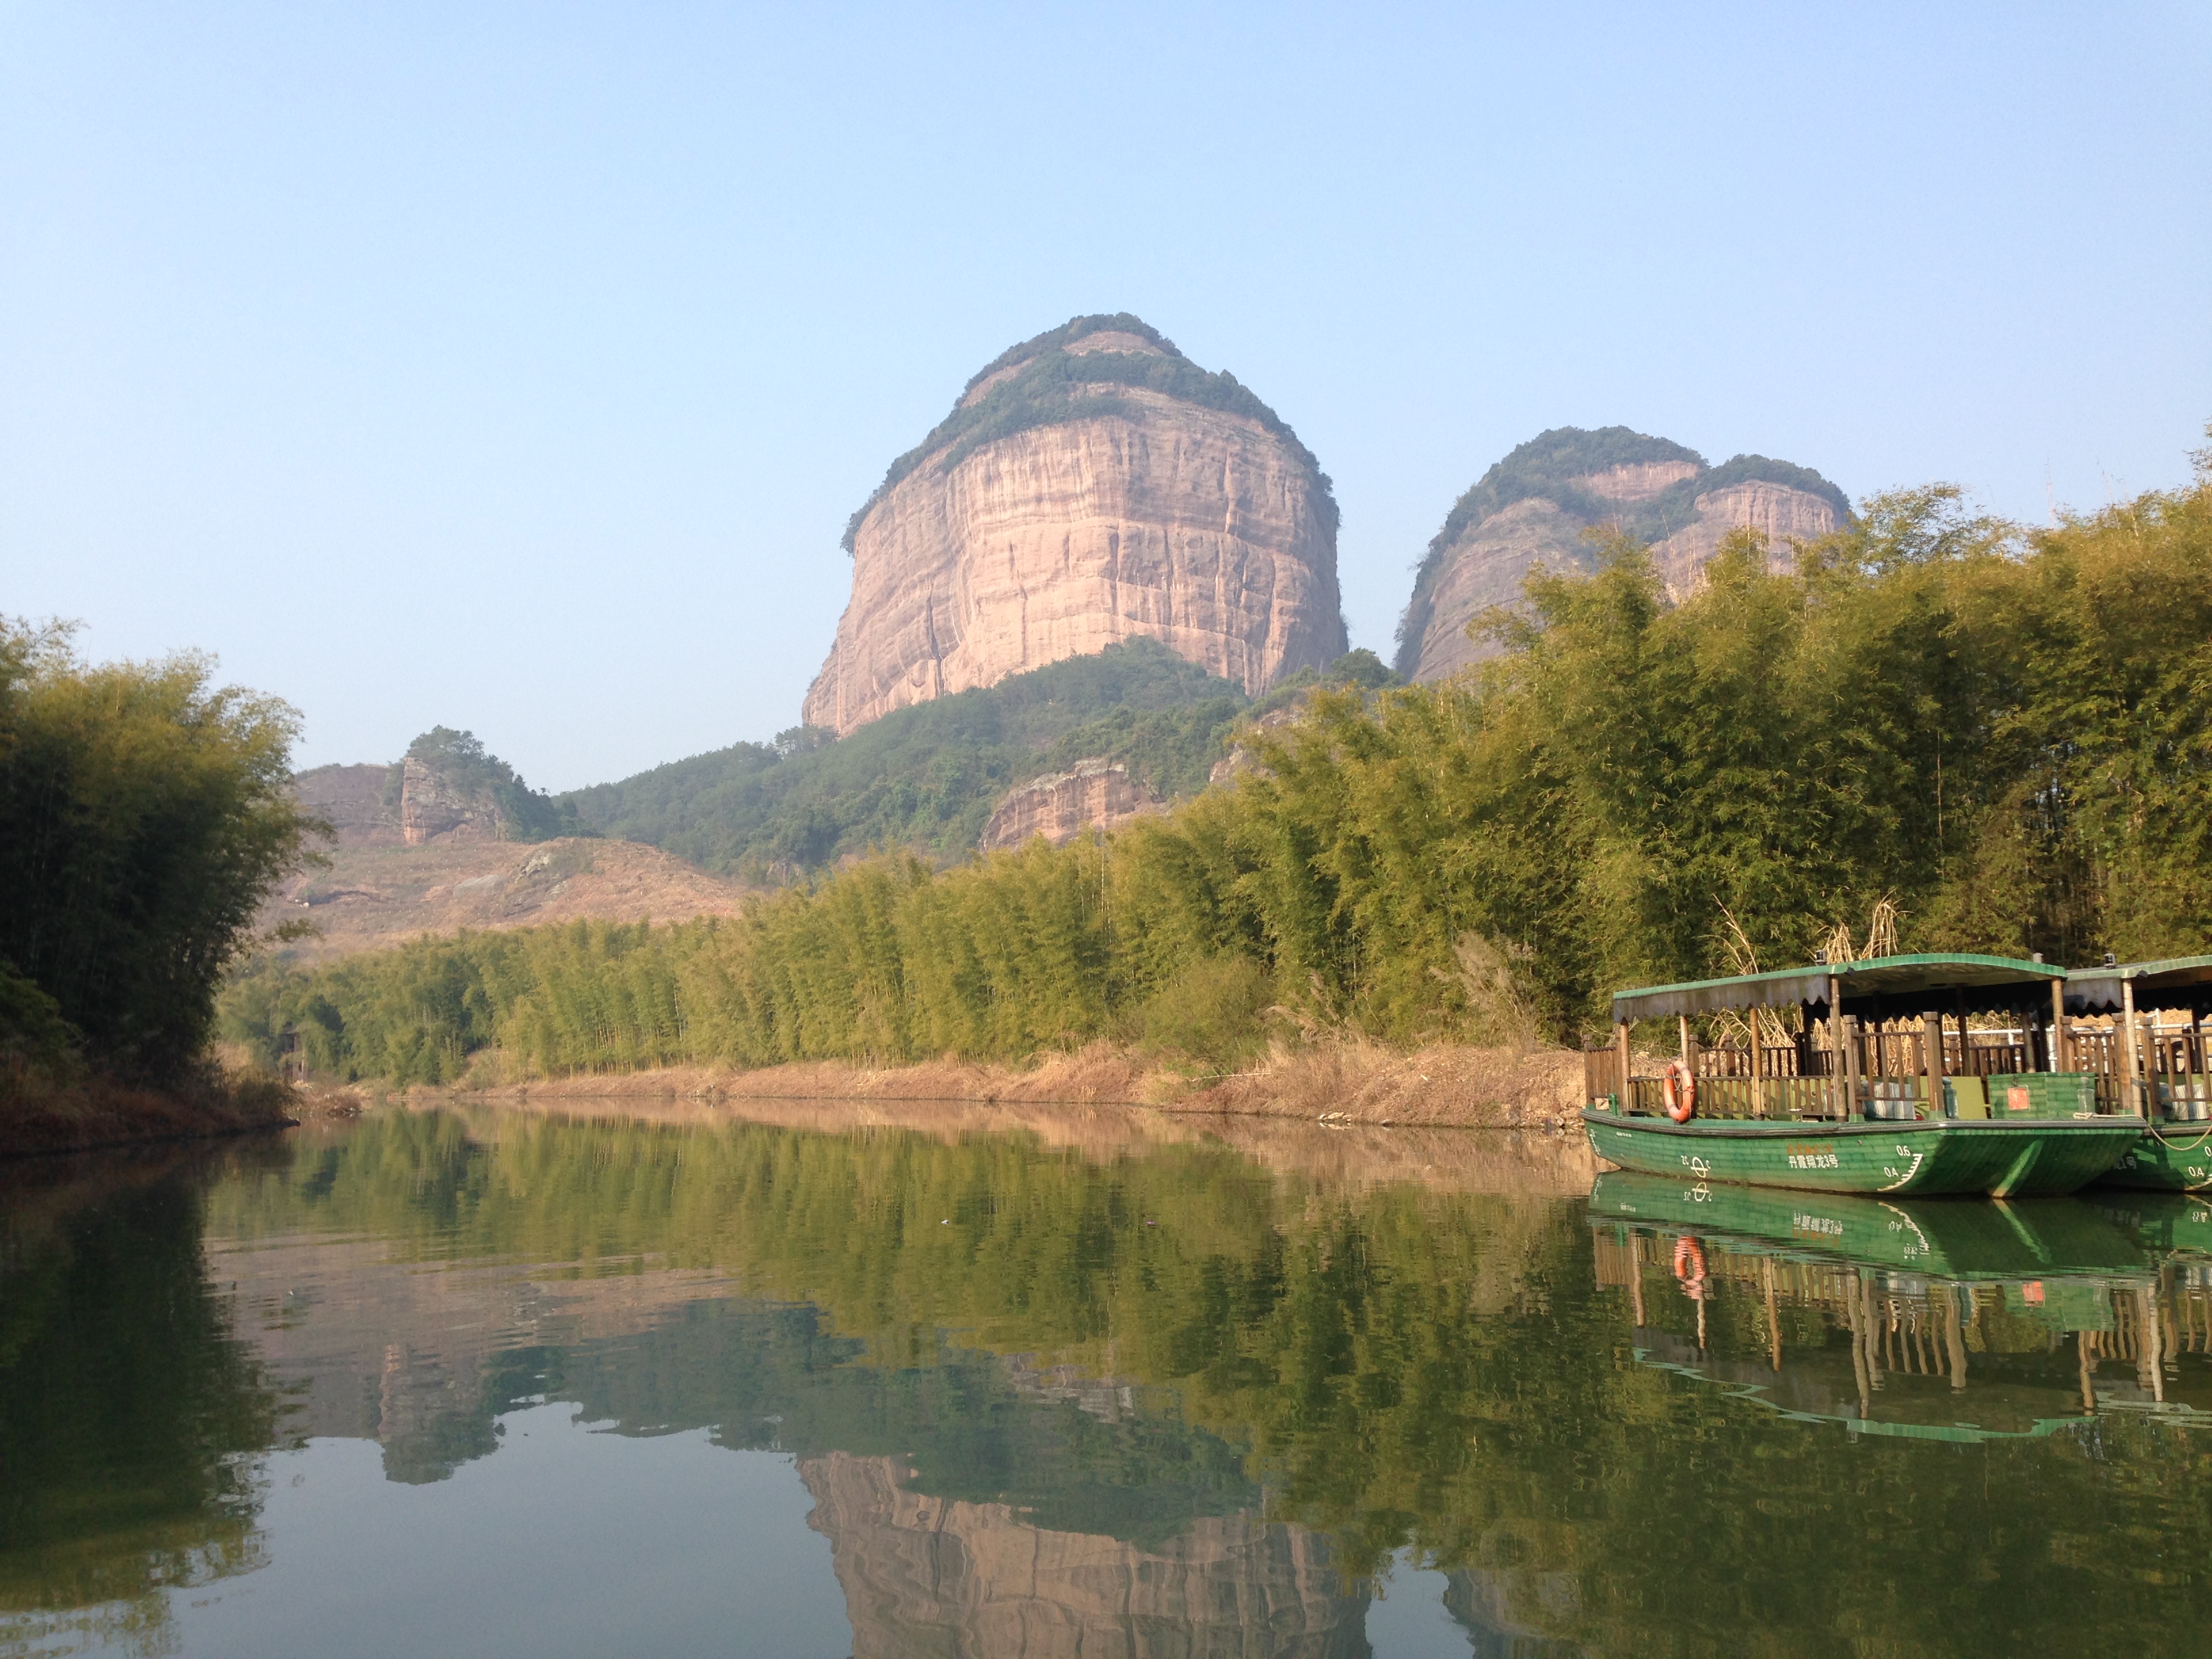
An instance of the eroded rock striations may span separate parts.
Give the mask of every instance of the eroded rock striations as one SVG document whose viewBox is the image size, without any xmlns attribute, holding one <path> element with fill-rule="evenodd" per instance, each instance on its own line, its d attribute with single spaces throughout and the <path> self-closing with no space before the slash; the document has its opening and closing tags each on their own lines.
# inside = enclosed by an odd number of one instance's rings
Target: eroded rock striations
<svg viewBox="0 0 2212 1659">
<path fill-rule="evenodd" d="M 1851 520 L 1848 501 L 1836 486 L 1811 470 L 1760 456 L 1741 455 L 1716 468 L 1679 443 L 1616 428 L 1553 429 L 1516 448 L 1461 499 L 1431 544 L 1400 629 L 1397 672 L 1413 681 L 1434 681 L 1475 662 L 1495 648 L 1466 635 L 1468 624 L 1488 607 L 1516 604 L 1528 571 L 1539 564 L 1562 574 L 1593 570 L 1597 556 L 1586 532 L 1613 525 L 1650 545 L 1659 573 L 1674 594 L 1688 592 L 1725 535 L 1741 526 L 1764 532 L 1776 565 L 1787 566 L 1792 540 L 1808 540 L 1834 532 Z"/>
<path fill-rule="evenodd" d="M 895 465 L 848 530 L 854 585 L 830 655 L 805 699 L 805 722 L 845 733 L 896 708 L 968 689 L 1136 636 L 1148 636 L 1252 694 L 1297 668 L 1327 665 L 1347 648 L 1336 574 L 1336 509 L 1325 474 L 1286 425 L 1230 374 L 1204 372 L 1142 321 L 1121 315 L 1082 318 L 1012 349 L 973 378 L 949 416 Z"/>
<path fill-rule="evenodd" d="M 981 851 L 1018 848 L 1041 836 L 1055 847 L 1066 843 L 1088 827 L 1108 832 L 1137 817 L 1164 809 L 1164 800 L 1131 774 L 1126 764 L 1100 757 L 1081 760 L 1067 771 L 1038 777 L 1010 791 L 983 828 L 978 844 Z"/>
</svg>

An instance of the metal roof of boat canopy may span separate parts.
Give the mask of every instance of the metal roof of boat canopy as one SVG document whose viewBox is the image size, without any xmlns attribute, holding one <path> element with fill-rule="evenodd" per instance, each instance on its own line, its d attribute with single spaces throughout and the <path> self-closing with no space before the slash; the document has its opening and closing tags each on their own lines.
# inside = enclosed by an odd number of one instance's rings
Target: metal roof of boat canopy
<svg viewBox="0 0 2212 1659">
<path fill-rule="evenodd" d="M 1844 1014 L 1880 1019 L 1929 1012 L 1954 1013 L 1964 994 L 1970 1012 L 2050 1012 L 2050 984 L 2068 980 L 2067 969 L 2037 963 L 1973 954 L 1920 954 L 1881 957 L 1832 965 L 1818 964 L 1752 975 L 1637 989 L 1615 994 L 1612 1006 L 1614 1022 L 1809 1003 L 1825 1017 L 1831 977 L 1841 981 Z"/>
<path fill-rule="evenodd" d="M 2134 1005 L 2138 1008 L 2190 1009 L 2198 1012 L 2212 1012 L 2212 956 L 2197 956 L 2071 970 L 2069 975 L 2064 1004 L 2070 1013 L 2105 1013 L 2123 1009 L 2123 981 L 2132 982 Z"/>
</svg>

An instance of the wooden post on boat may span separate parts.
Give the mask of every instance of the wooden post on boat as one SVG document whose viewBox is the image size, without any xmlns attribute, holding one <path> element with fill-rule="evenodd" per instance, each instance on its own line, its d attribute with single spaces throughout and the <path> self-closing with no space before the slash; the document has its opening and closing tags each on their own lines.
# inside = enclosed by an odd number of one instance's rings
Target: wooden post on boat
<svg viewBox="0 0 2212 1659">
<path fill-rule="evenodd" d="M 2050 1069 L 2055 1073 L 2072 1070 L 2070 1049 L 2065 1022 L 2063 980 L 2055 980 L 2051 981 L 2052 1019 L 2051 1040 L 2049 1043 Z"/>
<path fill-rule="evenodd" d="M 1928 1097 L 1929 1115 L 1939 1118 L 1944 1116 L 1943 1080 L 1946 1074 L 1946 1060 L 1942 1015 L 1936 1011 L 1923 1014 L 1923 1073 Z"/>
<path fill-rule="evenodd" d="M 2148 1117 L 2138 1079 L 2139 1068 L 2138 1038 L 2132 979 L 2122 977 L 2121 1062 L 2124 1068 L 2125 1082 L 2119 1103 L 2123 1112 L 2138 1112 Z"/>
<path fill-rule="evenodd" d="M 1615 1048 L 1619 1089 L 1619 1109 L 1625 1115 L 1632 1108 L 1632 1091 L 1631 1025 L 1627 1021 L 1617 1021 L 1615 1024 Z"/>
<path fill-rule="evenodd" d="M 1862 1076 L 1862 1054 L 1858 1024 L 1855 1018 L 1845 1022 L 1844 1041 L 1846 1093 L 1846 1119 L 1854 1117 L 1857 1110 Z"/>
<path fill-rule="evenodd" d="M 1846 1093 L 1847 1046 L 1841 1007 L 1841 977 L 1832 974 L 1827 982 L 1832 1060 L 1830 1096 L 1834 1117 L 1847 1121 L 1851 1114 L 1852 1094 Z"/>
<path fill-rule="evenodd" d="M 1772 1092 L 1767 1089 L 1764 1078 L 1759 1010 L 1752 1010 L 1751 1027 L 1752 1046 L 1752 1069 L 1754 1115 L 1763 1118 L 1780 1115 L 1769 1109 L 1772 1103 Z"/>
</svg>

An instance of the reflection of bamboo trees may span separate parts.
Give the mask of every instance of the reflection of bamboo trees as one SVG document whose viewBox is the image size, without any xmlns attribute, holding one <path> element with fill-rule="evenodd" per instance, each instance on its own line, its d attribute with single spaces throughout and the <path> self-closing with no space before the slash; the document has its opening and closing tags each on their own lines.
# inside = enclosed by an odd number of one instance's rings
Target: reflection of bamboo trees
<svg viewBox="0 0 2212 1659">
<path fill-rule="evenodd" d="M 201 1261 L 199 1205 L 188 1180 L 171 1178 L 137 1188 L 88 1192 L 34 1231 L 0 1231 L 0 1649 L 64 1630 L 159 1652 L 167 1617 L 159 1592 L 249 1571 L 264 1561 L 250 1458 L 278 1439 L 279 1401 L 247 1354 L 234 1340 Z M 38 1194 L 9 1193 L 36 1212 Z"/>
<path fill-rule="evenodd" d="M 1000 1135 L 946 1140 L 890 1130 L 839 1136 L 744 1124 L 688 1128 L 486 1118 L 495 1134 L 471 1140 L 452 1116 L 373 1116 L 339 1146 L 218 1196 L 215 1223 L 228 1232 L 368 1231 L 425 1255 L 572 1263 L 586 1273 L 630 1273 L 640 1260 L 720 1270 L 757 1297 L 821 1309 L 827 1337 L 863 1344 L 854 1362 L 900 1374 L 949 1364 L 945 1340 L 1167 1391 L 1190 1425 L 1246 1451 L 1273 1516 L 1329 1531 L 1355 1575 L 1405 1547 L 1470 1580 L 1518 1626 L 1608 1651 L 1824 1651 L 1844 1609 L 1869 1648 L 1963 1655 L 2002 1650 L 2014 1633 L 2095 1617 L 2116 1649 L 2149 1650 L 2212 1605 L 2193 1577 L 2149 1591 L 2126 1550 L 2049 1549 L 2051 1515 L 2075 1534 L 2155 1538 L 2161 1559 L 2201 1560 L 2212 1543 L 2212 1472 L 2187 1436 L 2145 1421 L 2100 1419 L 2095 1438 L 1972 1448 L 1858 1442 L 1632 1360 L 1628 1293 L 1598 1285 L 1589 1232 L 1572 1202 L 1391 1186 L 1375 1190 L 1265 1172 L 1224 1148 L 1184 1145 L 1101 1162 Z M 1820 1313 L 1729 1279 L 1694 1310 L 1657 1263 L 1646 1316 L 1691 1334 L 1703 1311 L 1710 1352 L 1740 1352 L 1765 1372 L 1778 1317 L 1790 1352 L 1849 1382 L 1850 1333 Z M 1990 1305 L 1960 1332 L 1974 1361 L 2074 1368 L 2033 1321 Z"/>
</svg>

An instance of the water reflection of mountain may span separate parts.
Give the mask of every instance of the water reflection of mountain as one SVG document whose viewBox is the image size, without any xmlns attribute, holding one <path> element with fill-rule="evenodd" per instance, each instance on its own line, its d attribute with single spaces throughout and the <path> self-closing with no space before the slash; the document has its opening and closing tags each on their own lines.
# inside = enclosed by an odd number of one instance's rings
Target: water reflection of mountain
<svg viewBox="0 0 2212 1659">
<path fill-rule="evenodd" d="M 27 1517 L 0 1571 L 20 1607 L 256 1559 L 254 1450 L 312 1434 L 378 1439 L 393 1481 L 435 1482 L 475 1459 L 470 1480 L 421 1493 L 380 1485 L 376 1501 L 447 1505 L 538 1455 L 502 1453 L 501 1423 L 520 1406 L 564 1401 L 596 1429 L 792 1455 L 877 1652 L 896 1618 L 976 1650 L 1014 1621 L 1035 1647 L 1068 1638 L 1095 1651 L 1137 1613 L 1226 1652 L 1227 1607 L 1258 1619 L 1251 1652 L 1358 1652 L 1362 1583 L 1402 1552 L 1445 1575 L 1447 1607 L 1474 1654 L 1980 1652 L 2033 1650 L 2093 1613 L 2097 1643 L 2120 1651 L 2171 1651 L 2211 1619 L 2212 1471 L 2188 1411 L 2212 1374 L 2191 1216 L 2014 1206 L 2027 1237 L 1997 1206 L 1832 1213 L 1781 1194 L 1776 1216 L 1722 1227 L 1710 1194 L 1682 1213 L 1556 1195 L 1557 1165 L 1529 1164 L 1535 1196 L 1511 1189 L 1511 1155 L 1480 1137 L 1407 1143 L 1366 1181 L 1346 1139 L 1320 1133 L 1255 1149 L 1194 1137 L 1121 1144 L 1086 1119 L 1079 1145 L 976 1130 L 397 1115 L 93 1206 L 73 1261 L 16 1250 L 0 1297 L 0 1514 Z M 167 1523 L 232 1553 L 199 1556 L 52 1502 L 90 1468 L 114 1491 L 168 1461 Z M 1839 1428 L 1841 1420 L 1979 1432 L 1965 1443 Z M 1686 1233 L 1703 1254 L 1704 1297 L 1686 1296 L 1674 1255 Z M 16 1421 L 53 1428 L 76 1462 L 10 1436 Z M 70 1332 L 112 1314 L 130 1329 Z"/>
<path fill-rule="evenodd" d="M 1246 1513 L 1204 1517 L 1149 1549 L 1108 1535 L 1049 1529 L 1007 1504 L 964 1502 L 927 1494 L 902 1459 L 834 1453 L 801 1459 L 799 1468 L 817 1505 L 810 1523 L 829 1536 L 854 1631 L 854 1659 L 927 1659 L 982 1654 L 1064 1659 L 1108 1652 L 1133 1659 L 1366 1659 L 1365 1595 L 1346 1594 L 1325 1540 L 1300 1528 L 1263 1522 Z"/>
</svg>

